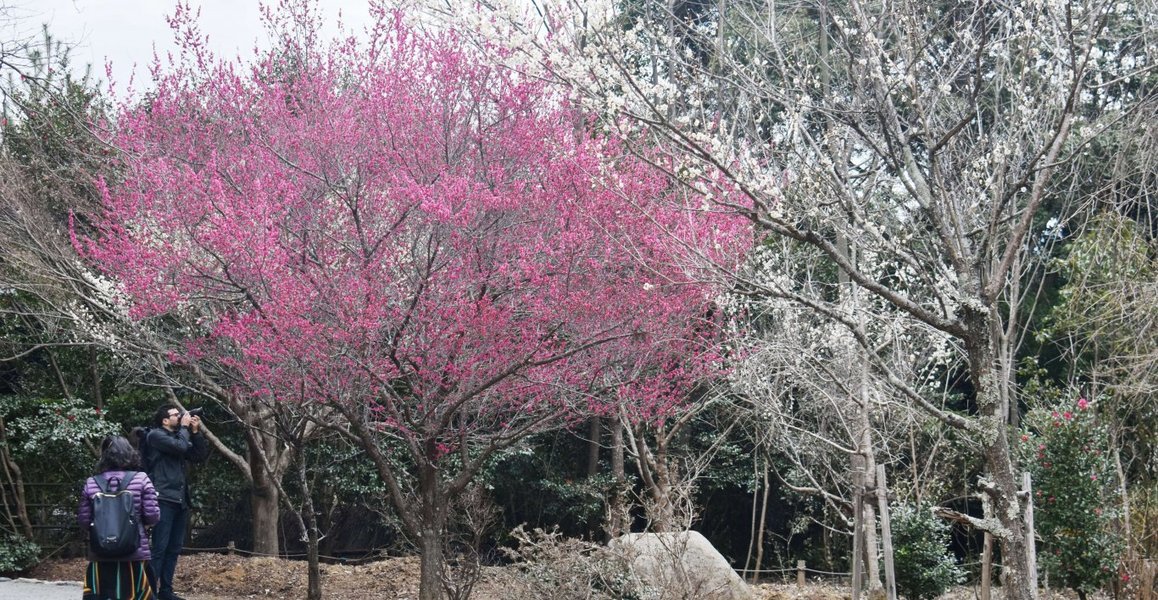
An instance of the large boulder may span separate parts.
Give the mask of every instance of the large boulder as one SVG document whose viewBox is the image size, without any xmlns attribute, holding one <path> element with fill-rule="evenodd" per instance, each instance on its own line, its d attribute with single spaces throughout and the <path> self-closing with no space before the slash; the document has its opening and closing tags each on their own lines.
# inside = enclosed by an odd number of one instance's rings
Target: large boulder
<svg viewBox="0 0 1158 600">
<path fill-rule="evenodd" d="M 753 596 L 748 587 L 714 546 L 697 531 L 682 531 L 669 533 L 649 533 L 629 534 L 613 539 L 609 545 L 612 550 L 623 555 L 631 567 L 633 575 L 648 587 L 663 591 L 662 598 L 738 600 L 751 600 Z"/>
</svg>

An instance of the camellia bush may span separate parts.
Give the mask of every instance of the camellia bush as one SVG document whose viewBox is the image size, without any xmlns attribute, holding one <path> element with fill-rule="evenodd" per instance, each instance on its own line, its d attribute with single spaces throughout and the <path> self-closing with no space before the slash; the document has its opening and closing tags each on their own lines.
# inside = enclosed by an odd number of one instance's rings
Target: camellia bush
<svg viewBox="0 0 1158 600">
<path fill-rule="evenodd" d="M 1021 436 L 1022 457 L 1033 477 L 1036 534 L 1041 541 L 1038 549 L 1039 567 L 1051 580 L 1076 591 L 1081 599 L 1110 581 L 1117 570 L 1122 544 L 1113 527 L 1117 495 L 1109 452 L 1109 438 L 1105 427 L 1098 423 L 1091 403 L 1083 398 L 1072 403 L 1031 411 L 1027 419 L 1028 428 Z"/>
</svg>

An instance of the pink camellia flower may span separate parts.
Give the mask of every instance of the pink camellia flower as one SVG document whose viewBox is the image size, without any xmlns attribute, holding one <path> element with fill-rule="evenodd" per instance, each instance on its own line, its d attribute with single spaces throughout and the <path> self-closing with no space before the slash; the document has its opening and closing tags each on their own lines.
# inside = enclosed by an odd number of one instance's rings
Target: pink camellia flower
<svg viewBox="0 0 1158 600">
<path fill-rule="evenodd" d="M 1085 410 L 1089 407 L 1089 402 L 1084 398 L 1080 398 L 1077 403 L 1078 410 Z"/>
</svg>

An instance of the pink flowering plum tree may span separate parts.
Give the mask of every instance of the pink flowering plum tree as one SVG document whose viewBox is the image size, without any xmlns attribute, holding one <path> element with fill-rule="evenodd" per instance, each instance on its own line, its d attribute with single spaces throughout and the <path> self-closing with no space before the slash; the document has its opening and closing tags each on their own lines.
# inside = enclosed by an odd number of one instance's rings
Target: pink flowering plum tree
<svg viewBox="0 0 1158 600">
<path fill-rule="evenodd" d="M 451 506 L 495 453 L 538 431 L 605 409 L 596 390 L 611 378 L 632 402 L 625 410 L 654 419 L 676 412 L 694 382 L 719 367 L 712 351 L 717 329 L 709 317 L 715 290 L 672 259 L 671 239 L 698 240 L 701 254 L 722 262 L 738 259 L 749 239 L 742 221 L 684 207 L 680 188 L 645 161 L 619 157 L 615 141 L 590 134 L 588 119 L 545 83 L 481 59 L 484 52 L 447 32 L 429 33 L 409 26 L 401 15 L 381 10 L 365 41 L 319 42 L 315 23 L 295 4 L 269 13 L 271 22 L 288 24 L 280 49 L 246 67 L 211 56 L 196 35 L 184 35 L 184 56 L 175 66 L 156 69 L 157 89 L 146 102 L 126 106 L 119 116 L 115 142 L 124 152 L 123 179 L 106 185 L 98 236 L 77 241 L 86 255 L 121 286 L 136 320 L 177 319 L 183 345 L 171 360 L 194 365 L 212 360 L 231 374 L 222 384 L 234 396 L 317 408 L 315 419 L 359 444 L 381 478 L 404 529 L 421 550 L 421 599 L 441 598 L 445 533 Z M 705 357 L 684 362 L 664 386 L 652 374 L 626 380 L 608 375 L 628 357 Z"/>
</svg>

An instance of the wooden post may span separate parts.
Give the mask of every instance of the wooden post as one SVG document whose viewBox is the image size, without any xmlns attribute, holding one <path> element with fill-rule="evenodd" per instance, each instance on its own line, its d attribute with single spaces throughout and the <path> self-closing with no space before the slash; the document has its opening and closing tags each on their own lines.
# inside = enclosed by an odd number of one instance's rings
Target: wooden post
<svg viewBox="0 0 1158 600">
<path fill-rule="evenodd" d="M 864 480 L 864 474 L 866 463 L 865 457 L 860 454 L 853 454 L 852 459 L 853 493 L 854 519 L 854 530 L 853 549 L 851 557 L 852 567 L 851 600 L 860 600 L 862 567 L 862 557 L 864 541 L 863 537 L 863 512 L 862 508 Z"/>
<path fill-rule="evenodd" d="M 989 588 L 994 570 L 994 535 L 988 532 L 984 532 L 984 541 L 981 547 L 981 594 L 979 600 L 990 600 Z M 982 497 L 981 502 L 981 508 L 983 517 L 988 520 L 992 517 L 992 511 L 989 506 L 989 499 Z"/>
<path fill-rule="evenodd" d="M 1036 561 L 1035 534 L 1034 527 L 1032 483 L 1029 471 L 1023 473 L 1023 492 L 1025 496 L 1025 539 L 1028 569 L 1028 574 L 1032 597 L 1037 599 L 1038 583 L 1038 577 Z"/>
<path fill-rule="evenodd" d="M 806 580 L 805 567 L 806 569 L 806 562 L 803 560 L 797 560 L 797 571 L 796 575 L 797 583 L 798 587 L 803 588 L 805 584 Z"/>
<path fill-rule="evenodd" d="M 878 502 L 881 525 L 881 534 L 883 547 L 887 600 L 897 600 L 896 579 L 888 502 L 887 493 L 886 474 L 884 464 L 878 464 L 876 471 L 876 481 Z"/>
</svg>

